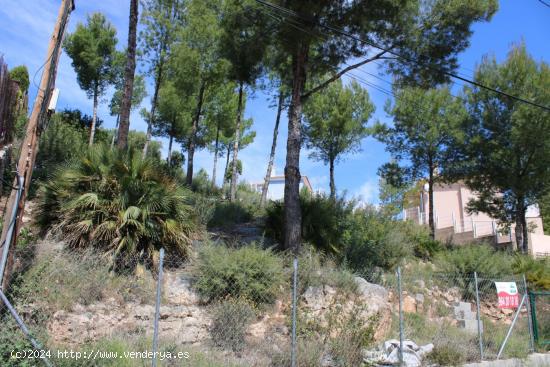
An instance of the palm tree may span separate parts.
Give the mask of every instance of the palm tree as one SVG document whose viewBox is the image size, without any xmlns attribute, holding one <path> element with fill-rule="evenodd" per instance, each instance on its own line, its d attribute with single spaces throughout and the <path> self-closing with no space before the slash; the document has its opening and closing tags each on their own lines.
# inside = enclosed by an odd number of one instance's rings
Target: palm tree
<svg viewBox="0 0 550 367">
<path fill-rule="evenodd" d="M 157 252 L 163 246 L 168 254 L 179 259 L 186 258 L 191 242 L 191 238 L 198 233 L 199 228 L 191 207 L 188 203 L 189 190 L 177 185 L 175 181 L 157 169 L 158 163 L 151 159 L 142 159 L 141 154 L 132 148 L 128 151 L 112 150 L 104 146 L 99 146 L 86 152 L 82 156 L 56 172 L 50 181 L 41 188 L 41 200 L 39 214 L 39 222 L 44 229 L 49 229 L 63 236 L 70 248 L 81 249 L 92 247 L 112 258 L 114 270 L 133 269 L 139 262 L 148 266 L 152 265 Z"/>
</svg>

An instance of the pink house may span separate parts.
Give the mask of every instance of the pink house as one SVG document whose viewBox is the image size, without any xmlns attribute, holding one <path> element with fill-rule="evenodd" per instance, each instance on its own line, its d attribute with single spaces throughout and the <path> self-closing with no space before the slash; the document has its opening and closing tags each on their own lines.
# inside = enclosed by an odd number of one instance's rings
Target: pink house
<svg viewBox="0 0 550 367">
<path fill-rule="evenodd" d="M 515 247 L 515 237 L 514 226 L 509 230 L 500 226 L 498 221 L 484 213 L 470 214 L 466 211 L 467 203 L 477 195 L 461 183 L 453 184 L 436 184 L 434 188 L 434 219 L 437 239 L 443 241 L 451 240 L 456 243 L 464 243 L 479 239 L 492 240 L 498 247 Z M 527 221 L 530 229 L 529 238 L 529 252 L 534 256 L 545 256 L 550 255 L 550 236 L 544 235 L 542 219 L 537 206 L 528 208 Z M 429 216 L 429 198 L 426 184 L 420 195 L 420 206 L 406 208 L 403 212 L 403 219 L 416 221 L 420 224 L 427 225 Z"/>
</svg>

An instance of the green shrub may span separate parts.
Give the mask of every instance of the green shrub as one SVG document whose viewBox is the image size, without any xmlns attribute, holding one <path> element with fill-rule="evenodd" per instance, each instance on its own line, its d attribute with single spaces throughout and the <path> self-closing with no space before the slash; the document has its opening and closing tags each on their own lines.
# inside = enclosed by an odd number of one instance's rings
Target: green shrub
<svg viewBox="0 0 550 367">
<path fill-rule="evenodd" d="M 30 359 L 26 359 L 22 358 L 18 359 L 12 356 L 12 351 L 22 351 L 31 350 L 32 346 L 9 314 L 5 314 L 0 318 L 0 322 L 2 326 L 0 329 L 0 365 L 4 367 L 34 367 L 35 365 L 34 361 Z"/>
<path fill-rule="evenodd" d="M 550 258 L 535 259 L 528 255 L 516 255 L 512 265 L 513 272 L 516 274 L 525 274 L 529 287 L 534 290 L 550 290 Z"/>
<path fill-rule="evenodd" d="M 237 299 L 232 299 L 222 302 L 215 307 L 213 316 L 212 325 L 210 331 L 214 344 L 225 349 L 239 352 L 243 350 L 246 344 L 245 338 L 247 329 L 255 314 L 253 309 L 248 302 Z"/>
<path fill-rule="evenodd" d="M 216 246 L 210 245 L 204 247 L 200 250 L 195 270 L 196 280 L 194 286 L 200 295 L 208 302 L 230 298 L 239 298 L 250 302 L 255 305 L 269 304 L 274 302 L 285 279 L 285 275 L 283 269 L 282 260 L 271 251 L 261 249 L 254 245 L 242 247 L 238 249 L 231 249 L 224 246 Z"/>
<path fill-rule="evenodd" d="M 110 256 L 116 269 L 132 269 L 140 262 L 151 265 L 159 249 L 163 246 L 171 258 L 182 258 L 186 257 L 192 238 L 198 231 L 197 221 L 188 202 L 190 194 L 187 190 L 179 186 L 169 177 L 158 170 L 154 159 L 141 159 L 141 151 L 131 149 L 126 152 L 101 146 L 89 150 L 81 157 L 69 165 L 58 170 L 52 179 L 41 188 L 41 201 L 39 207 L 39 222 L 44 230 L 51 228 L 65 239 L 69 247 L 79 249 L 92 247 Z"/>
<path fill-rule="evenodd" d="M 301 231 L 303 241 L 309 243 L 318 249 L 328 254 L 333 254 L 341 257 L 343 252 L 344 244 L 342 238 L 348 224 L 347 221 L 353 210 L 355 203 L 346 201 L 344 197 L 333 199 L 325 195 L 313 195 L 301 193 L 300 197 L 300 201 L 302 216 L 302 222 Z M 265 227 L 267 236 L 273 238 L 279 243 L 283 243 L 284 203 L 280 201 L 270 203 L 267 209 L 267 215 Z"/>
<path fill-rule="evenodd" d="M 451 344 L 445 344 L 441 345 L 435 346 L 432 352 L 428 354 L 427 359 L 431 362 L 436 364 L 440 366 L 457 366 L 463 363 L 465 360 L 464 356 Z"/>
<path fill-rule="evenodd" d="M 321 364 L 321 360 L 325 352 L 325 347 L 319 338 L 309 337 L 304 338 L 299 338 L 297 344 L 297 365 L 301 367 L 319 367 Z M 270 367 L 287 367 L 291 365 L 291 352 L 289 347 L 282 350 L 274 352 L 271 356 L 271 362 Z"/>
<path fill-rule="evenodd" d="M 332 258 L 317 251 L 313 248 L 305 245 L 298 258 L 298 271 L 299 275 L 298 282 L 299 294 L 303 293 L 308 287 L 316 287 L 326 285 L 332 286 L 342 292 L 349 294 L 353 294 L 357 292 L 357 284 L 355 281 L 355 275 L 342 265 L 337 265 Z"/>
<path fill-rule="evenodd" d="M 371 207 L 356 210 L 351 217 L 348 229 L 344 234 L 343 240 L 346 244 L 345 259 L 350 268 L 374 282 L 373 275 L 377 269 L 392 270 L 404 259 L 412 255 L 413 247 L 413 239 L 409 236 L 407 230 L 409 225 L 405 222 L 397 222 L 388 217 L 383 216 L 375 209 Z"/>
<path fill-rule="evenodd" d="M 24 272 L 19 273 L 12 284 L 11 293 L 15 303 L 25 305 L 31 304 L 40 311 L 33 314 L 46 317 L 58 310 L 68 310 L 76 303 L 87 305 L 111 297 L 124 301 L 153 301 L 155 285 L 152 276 L 119 275 L 110 271 L 110 262 L 99 254 L 89 251 L 76 253 L 68 251 L 38 256 L 33 265 Z"/>
<path fill-rule="evenodd" d="M 459 287 L 465 298 L 472 298 L 475 294 L 475 289 L 474 272 L 476 272 L 480 280 L 478 286 L 480 292 L 493 295 L 494 289 L 493 281 L 500 278 L 509 277 L 512 273 L 511 265 L 513 257 L 504 252 L 496 251 L 487 245 L 481 244 L 472 244 L 458 247 L 440 253 L 435 257 L 435 262 L 439 270 L 444 273 L 449 285 Z"/>
<path fill-rule="evenodd" d="M 250 222 L 253 218 L 253 213 L 252 209 L 238 202 L 218 201 L 215 204 L 212 216 L 208 223 L 208 228 L 226 228 L 231 227 L 237 224 Z"/>
</svg>

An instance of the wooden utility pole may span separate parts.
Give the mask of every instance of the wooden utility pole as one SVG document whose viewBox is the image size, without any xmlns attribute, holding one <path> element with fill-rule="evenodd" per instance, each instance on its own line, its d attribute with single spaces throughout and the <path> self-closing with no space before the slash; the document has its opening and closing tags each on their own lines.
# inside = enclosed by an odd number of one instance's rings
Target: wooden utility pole
<svg viewBox="0 0 550 367">
<path fill-rule="evenodd" d="M 74 0 L 62 0 L 53 34 L 50 40 L 43 71 L 40 86 L 35 99 L 33 109 L 27 125 L 26 134 L 22 143 L 17 168 L 17 175 L 14 181 L 14 186 L 7 203 L 3 218 L 3 226 L 0 241 L 0 282 L 3 292 L 7 292 L 9 284 L 14 261 L 14 252 L 18 234 L 21 227 L 26 197 L 30 186 L 38 145 L 38 141 L 46 120 L 48 112 L 48 106 L 54 88 L 58 63 L 62 48 L 62 42 L 68 24 L 69 16 L 75 7 Z"/>
</svg>

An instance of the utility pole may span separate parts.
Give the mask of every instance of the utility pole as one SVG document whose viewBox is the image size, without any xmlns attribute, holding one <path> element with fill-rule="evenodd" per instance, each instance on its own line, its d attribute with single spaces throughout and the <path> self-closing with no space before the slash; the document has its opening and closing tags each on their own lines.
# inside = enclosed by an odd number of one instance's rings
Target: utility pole
<svg viewBox="0 0 550 367">
<path fill-rule="evenodd" d="M 62 48 L 62 43 L 70 15 L 75 8 L 74 0 L 62 0 L 54 30 L 50 40 L 43 71 L 40 85 L 27 126 L 25 138 L 22 143 L 13 188 L 7 203 L 3 219 L 4 223 L 0 240 L 0 284 L 4 294 L 7 290 L 9 285 L 14 261 L 14 254 L 17 237 L 21 227 L 26 198 L 30 185 L 38 147 L 38 141 L 48 115 L 48 107 L 55 84 L 58 63 Z"/>
</svg>

